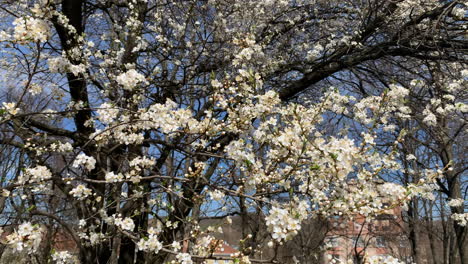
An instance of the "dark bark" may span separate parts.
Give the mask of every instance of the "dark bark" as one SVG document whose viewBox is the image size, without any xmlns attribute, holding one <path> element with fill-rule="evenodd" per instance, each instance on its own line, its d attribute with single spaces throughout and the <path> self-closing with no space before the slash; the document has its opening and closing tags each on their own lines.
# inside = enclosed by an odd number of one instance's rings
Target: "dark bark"
<svg viewBox="0 0 468 264">
<path fill-rule="evenodd" d="M 453 226 L 455 234 L 459 257 L 460 257 L 460 263 L 464 264 L 468 263 L 468 253 L 466 253 L 466 226 L 460 225 L 457 221 L 453 221 Z M 449 199 L 462 199 L 461 189 L 461 185 L 459 175 L 453 173 L 453 170 L 447 170 L 444 174 L 445 178 L 447 179 L 447 183 L 449 192 Z M 441 159 L 443 164 L 445 168 L 453 167 L 453 149 L 449 139 L 445 138 L 441 144 L 439 144 L 441 149 L 440 154 Z M 464 205 L 456 207 L 451 207 L 451 214 L 460 214 L 464 213 Z"/>
<path fill-rule="evenodd" d="M 468 42 L 461 40 L 451 42 L 452 39 L 436 41 L 429 36 L 419 36 L 416 34 L 419 30 L 414 31 L 414 27 L 424 19 L 435 20 L 439 19 L 440 15 L 454 6 L 454 2 L 449 2 L 444 5 L 422 14 L 403 25 L 399 30 L 386 40 L 374 45 L 360 49 L 347 46 L 339 48 L 330 56 L 324 59 L 324 61 L 300 70 L 305 73 L 302 78 L 283 88 L 279 91 L 279 95 L 282 100 L 289 100 L 294 97 L 303 92 L 313 85 L 327 78 L 340 71 L 354 67 L 367 61 L 381 59 L 385 57 L 411 57 L 426 60 L 450 60 L 451 56 L 447 51 L 451 49 L 456 50 L 468 50 Z M 370 36 L 379 34 L 378 27 L 395 11 L 396 5 L 391 3 L 387 8 L 387 12 L 367 23 L 367 24 L 360 39 L 355 40 L 364 43 Z M 411 47 L 410 43 L 412 39 L 419 37 L 424 38 L 420 41 L 425 41 L 427 45 L 415 47 Z M 445 54 L 438 56 L 429 55 L 431 51 L 441 51 L 445 51 Z M 287 72 L 287 68 L 282 70 Z"/>
<path fill-rule="evenodd" d="M 84 30 L 83 23 L 83 8 L 84 0 L 63 0 L 61 6 L 62 12 L 69 20 L 69 24 L 76 29 L 76 34 L 70 34 L 66 28 L 58 22 L 57 18 L 54 18 L 54 25 L 60 39 L 61 45 L 71 63 L 77 65 L 81 63 L 80 61 L 74 58 L 69 53 L 71 49 L 79 45 L 75 36 L 81 36 Z M 86 79 L 84 75 L 82 74 L 75 75 L 71 73 L 67 73 L 66 76 L 68 81 L 69 91 L 73 102 L 83 102 L 85 109 L 78 110 L 74 116 L 74 120 L 77 132 L 86 135 L 88 135 L 93 132 L 92 128 L 85 125 L 85 122 L 91 118 L 91 112 L 89 109 L 89 102 Z"/>
<path fill-rule="evenodd" d="M 419 264 L 421 263 L 420 240 L 419 233 L 420 235 L 419 226 L 419 215 L 417 211 L 417 200 L 413 199 L 410 203 L 408 207 L 409 225 L 410 230 L 409 237 L 413 259 L 415 263 Z"/>
</svg>

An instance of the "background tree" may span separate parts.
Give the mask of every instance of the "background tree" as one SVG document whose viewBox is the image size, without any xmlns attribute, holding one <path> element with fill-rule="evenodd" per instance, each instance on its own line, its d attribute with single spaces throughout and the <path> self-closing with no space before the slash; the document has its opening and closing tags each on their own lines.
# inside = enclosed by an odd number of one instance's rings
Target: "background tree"
<svg viewBox="0 0 468 264">
<path fill-rule="evenodd" d="M 11 218 L 5 218 L 5 224 L 20 224 L 4 243 L 21 250 L 36 253 L 45 222 L 57 224 L 74 239 L 82 263 L 161 263 L 170 260 L 186 263 L 211 256 L 206 250 L 215 228 L 201 228 L 198 221 L 204 217 L 239 215 L 244 218 L 252 211 L 264 220 L 274 247 L 297 236 L 302 221 L 309 219 L 323 220 L 332 215 L 360 214 L 375 215 L 386 209 L 381 199 L 390 199 L 389 206 L 398 206 L 421 193 L 431 192 L 434 179 L 450 199 L 460 258 L 466 263 L 462 250 L 466 221 L 463 204 L 463 162 L 455 153 L 464 153 L 458 146 L 463 134 L 466 111 L 462 89 L 466 82 L 465 2 L 459 1 L 254 1 L 52 0 L 30 1 L 0 1 L 2 26 L 1 37 L 2 100 L 1 119 L 3 149 L 23 155 L 2 175 L 5 207 Z M 407 137 L 417 138 L 419 129 L 434 137 L 425 146 L 436 149 L 441 160 L 430 160 L 420 178 L 404 186 L 392 183 L 391 175 L 405 172 L 404 162 L 398 159 Z M 252 239 L 236 258 L 241 262 L 258 261 L 253 248 L 260 242 Z M 438 76 L 420 87 L 407 81 L 414 79 L 423 81 L 433 74 Z M 415 130 L 406 131 L 397 125 L 403 122 L 415 122 Z M 66 258 L 66 254 L 53 254 L 53 259 Z M 379 186 L 376 180 L 383 178 L 389 182 Z M 433 96 L 442 101 L 431 102 Z M 441 103 L 444 111 L 436 111 Z"/>
</svg>

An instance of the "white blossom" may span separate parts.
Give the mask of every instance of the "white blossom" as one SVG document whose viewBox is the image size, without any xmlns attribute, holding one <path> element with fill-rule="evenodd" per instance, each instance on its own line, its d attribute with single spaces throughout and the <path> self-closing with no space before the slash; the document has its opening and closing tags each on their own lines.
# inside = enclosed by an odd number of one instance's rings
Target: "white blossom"
<svg viewBox="0 0 468 264">
<path fill-rule="evenodd" d="M 177 252 L 180 251 L 181 247 L 180 243 L 176 241 L 173 241 L 171 245 L 171 246 L 173 249 L 173 250 Z"/>
<path fill-rule="evenodd" d="M 406 194 L 406 190 L 403 186 L 396 184 L 388 182 L 378 186 L 379 190 L 383 195 L 384 193 L 384 197 L 388 197 L 386 196 L 393 197 L 399 199 L 400 199 L 404 198 Z"/>
<path fill-rule="evenodd" d="M 406 262 L 401 261 L 391 256 L 372 256 L 367 259 L 365 263 L 368 264 L 402 264 L 406 263 Z"/>
<path fill-rule="evenodd" d="M 464 204 L 464 199 L 459 198 L 457 199 L 450 199 L 447 203 L 448 206 L 452 207 L 456 207 L 460 206 Z"/>
<path fill-rule="evenodd" d="M 66 264 L 75 263 L 74 256 L 67 251 L 55 251 L 52 255 L 52 259 L 54 260 L 56 264 Z"/>
<path fill-rule="evenodd" d="M 35 166 L 37 167 L 29 168 L 25 169 L 25 173 L 19 178 L 19 183 L 24 183 L 28 181 L 33 182 L 42 182 L 52 178 L 52 174 L 48 168 L 44 166 Z"/>
<path fill-rule="evenodd" d="M 461 226 L 466 226 L 468 221 L 468 213 L 455 213 L 453 214 L 452 214 L 451 218 Z"/>
<path fill-rule="evenodd" d="M 14 36 L 15 40 L 22 42 L 29 41 L 36 41 L 45 42 L 50 37 L 51 33 L 50 27 L 46 21 L 37 18 L 29 17 L 18 17 L 13 23 L 15 26 L 14 32 Z"/>
<path fill-rule="evenodd" d="M 191 258 L 190 254 L 186 253 L 180 253 L 176 255 L 176 258 L 179 264 L 193 264 L 193 262 Z"/>
<path fill-rule="evenodd" d="M 371 11 L 369 3 L 341 4 L 337 10 L 332 2 L 297 0 L 234 1 L 210 0 L 194 8 L 177 2 L 153 6 L 142 21 L 140 6 L 147 4 L 148 0 L 119 0 L 113 13 L 91 12 L 79 27 L 59 4 L 59 0 L 20 1 L 4 4 L 14 13 L 2 12 L 5 21 L 15 21 L 0 32 L 5 54 L 0 62 L 4 78 L 0 120 L 15 152 L 27 155 L 24 161 L 32 166 L 16 174 L 8 172 L 1 194 L 7 200 L 22 200 L 29 207 L 33 198 L 41 207 L 48 208 L 56 186 L 64 181 L 80 212 L 53 215 L 76 225 L 86 251 L 91 246 L 113 244 L 114 237 L 127 236 L 137 243 L 138 249 L 152 254 L 173 249 L 172 262 L 192 264 L 190 254 L 205 256 L 222 226 L 204 226 L 196 214 L 173 218 L 179 203 L 192 198 L 185 205 L 199 207 L 201 217 L 213 211 L 228 215 L 235 211 L 235 200 L 244 196 L 246 208 L 264 213 L 266 228 L 272 239 L 265 244 L 272 248 L 290 240 L 301 231 L 301 223 L 312 218 L 361 216 L 371 218 L 389 209 L 404 206 L 413 197 L 435 199 L 435 179 L 443 177 L 443 168 L 439 172 L 407 170 L 422 181 L 406 185 L 378 180 L 406 172 L 402 165 L 423 159 L 420 155 L 443 132 L 437 125 L 445 123 L 454 128 L 463 122 L 468 107 L 463 98 L 468 72 L 458 63 L 444 62 L 435 69 L 418 65 L 400 75 L 380 76 L 358 69 L 329 78 L 333 72 L 345 66 L 362 64 L 362 59 L 376 60 L 365 54 L 384 43 L 389 29 L 403 41 L 390 41 L 388 58 L 398 55 L 397 43 L 407 44 L 416 51 L 424 46 L 423 40 L 412 37 L 410 32 L 433 32 L 439 41 L 461 31 L 461 23 L 450 23 L 462 17 L 462 3 L 445 12 L 440 1 L 411 0 L 388 3 L 382 0 L 382 8 Z M 10 235 L 6 243 L 21 251 L 34 248 L 31 238 L 40 228 L 25 223 Z M 386 27 L 369 27 L 367 19 L 355 19 L 367 12 L 386 19 Z M 406 157 L 409 149 L 397 151 L 419 135 L 424 136 L 423 144 Z M 131 219 L 152 211 L 151 228 L 143 230 L 143 224 Z M 181 228 L 188 235 L 171 242 L 161 236 Z M 381 257 L 365 261 L 372 263 L 399 263 L 395 258 Z M 68 252 L 57 252 L 51 257 L 58 263 L 67 262 Z M 452 214 L 452 220 L 466 226 L 466 214 Z M 422 55 L 437 58 L 446 54 L 442 48 Z M 460 209 L 464 200 L 447 200 L 448 206 Z M 413 120 L 410 130 L 401 129 L 400 124 Z M 309 84 L 320 88 L 298 94 Z M 383 83 L 373 85 L 377 79 L 390 81 L 388 90 Z M 240 263 L 250 263 L 248 257 L 237 254 Z M 460 27 L 442 35 L 440 28 Z M 199 196 L 187 191 L 187 186 L 196 188 Z M 18 216 L 30 218 L 29 208 Z M 410 22 L 412 16 L 425 19 Z M 349 78 L 364 80 L 355 84 Z M 332 81 L 337 87 L 324 87 Z M 224 222 L 233 224 L 228 216 Z M 208 9 L 209 19 L 203 17 Z"/>
<path fill-rule="evenodd" d="M 53 58 L 49 58 L 47 61 L 50 72 L 54 73 L 65 72 L 70 64 L 69 61 L 61 56 Z"/>
<path fill-rule="evenodd" d="M 40 85 L 33 83 L 31 84 L 30 84 L 28 92 L 32 95 L 37 95 L 41 93 L 42 91 L 42 87 Z"/>
<path fill-rule="evenodd" d="M 80 200 L 83 200 L 92 194 L 92 193 L 91 189 L 90 189 L 85 186 L 81 184 L 77 186 L 70 191 L 70 195 L 71 193 L 72 195 Z"/>
<path fill-rule="evenodd" d="M 268 229 L 272 234 L 272 238 L 277 241 L 288 240 L 292 238 L 301 228 L 300 223 L 300 219 L 295 218 L 291 216 L 291 215 L 286 209 L 282 209 L 277 207 L 273 207 L 270 211 L 268 216 L 265 218 Z"/>
<path fill-rule="evenodd" d="M 116 174 L 113 172 L 107 172 L 105 175 L 105 180 L 108 182 L 118 182 L 123 180 L 124 178 L 122 174 L 120 173 Z"/>
<path fill-rule="evenodd" d="M 218 201 L 222 200 L 225 196 L 226 195 L 222 192 L 218 190 L 216 190 L 212 191 L 208 192 L 208 193 L 211 198 L 212 199 L 216 201 Z"/>
<path fill-rule="evenodd" d="M 117 83 L 118 83 L 123 86 L 123 88 L 127 90 L 131 90 L 135 88 L 138 84 L 147 82 L 144 76 L 133 69 L 131 69 L 119 75 L 116 79 Z"/>
<path fill-rule="evenodd" d="M 123 229 L 124 230 L 129 231 L 133 231 L 135 227 L 135 225 L 132 219 L 127 217 L 128 218 L 121 219 L 123 218 L 116 217 L 114 220 L 114 224 L 119 227 Z"/>
<path fill-rule="evenodd" d="M 137 157 L 130 161 L 129 165 L 132 167 L 136 167 L 139 169 L 147 168 L 151 168 L 156 162 L 155 160 L 147 157 Z"/>
<path fill-rule="evenodd" d="M 100 105 L 97 111 L 98 115 L 98 118 L 101 122 L 105 124 L 109 124 L 113 122 L 113 121 L 117 119 L 119 113 L 119 109 L 112 105 L 108 103 L 104 103 Z"/>
<path fill-rule="evenodd" d="M 60 152 L 71 152 L 73 150 L 73 146 L 68 142 L 64 143 L 59 142 L 57 145 L 57 151 Z"/>
<path fill-rule="evenodd" d="M 90 232 L 89 238 L 88 238 L 91 245 L 96 245 L 98 244 L 105 239 L 105 235 L 101 233 L 92 232 L 91 234 Z"/>
<path fill-rule="evenodd" d="M 87 154 L 81 153 L 75 159 L 73 165 L 73 167 L 78 168 L 81 166 L 83 166 L 89 171 L 93 170 L 95 168 L 96 160 L 92 157 L 85 155 Z"/>
<path fill-rule="evenodd" d="M 42 229 L 38 225 L 34 225 L 29 222 L 25 222 L 18 226 L 18 228 L 12 233 L 6 237 L 7 244 L 13 247 L 14 250 L 21 252 L 33 253 L 37 251 L 39 247 L 43 234 Z"/>
<path fill-rule="evenodd" d="M 19 113 L 20 110 L 21 109 L 16 107 L 16 103 L 12 102 L 6 103 L 8 102 L 3 102 L 2 105 L 3 105 L 2 109 L 6 111 L 8 113 L 12 115 L 15 115 Z"/>
<path fill-rule="evenodd" d="M 139 250 L 152 252 L 156 254 L 157 253 L 161 250 L 163 246 L 161 242 L 158 240 L 157 233 L 153 230 L 148 230 L 149 236 L 146 238 L 142 238 L 137 244 Z"/>
<path fill-rule="evenodd" d="M 436 126 L 437 124 L 437 119 L 435 115 L 427 108 L 425 108 L 423 112 L 424 117 L 425 116 L 423 120 L 424 123 L 430 126 Z"/>
</svg>

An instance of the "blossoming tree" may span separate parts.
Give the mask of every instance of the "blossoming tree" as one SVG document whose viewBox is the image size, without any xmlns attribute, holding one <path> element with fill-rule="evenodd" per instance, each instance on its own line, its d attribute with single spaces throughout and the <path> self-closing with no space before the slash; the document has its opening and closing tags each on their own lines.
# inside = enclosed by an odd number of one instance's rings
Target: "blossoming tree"
<svg viewBox="0 0 468 264">
<path fill-rule="evenodd" d="M 420 181 L 405 185 L 389 182 L 387 176 L 403 170 L 398 151 L 406 132 L 397 130 L 394 120 L 412 120 L 416 114 L 407 104 L 415 88 L 396 81 L 361 97 L 347 90 L 347 73 L 363 77 L 373 65 L 389 60 L 461 61 L 468 44 L 463 39 L 465 4 L 460 1 L 405 0 L 401 1 L 347 1 L 271 0 L 267 1 L 207 0 L 168 1 L 164 0 L 23 0 L 0 2 L 2 27 L 0 34 L 2 82 L 1 145 L 17 158 L 2 177 L 1 215 L 9 215 L 6 223 L 19 225 L 2 243 L 29 254 L 36 254 L 46 229 L 42 223 L 49 221 L 60 227 L 75 241 L 81 263 L 164 263 L 170 261 L 187 264 L 213 257 L 209 246 L 220 231 L 216 226 L 200 227 L 200 218 L 215 216 L 229 222 L 228 216 L 256 210 L 264 220 L 269 234 L 268 247 L 279 246 L 297 235 L 305 219 L 361 214 L 372 218 L 390 207 L 403 205 L 413 197 L 432 191 L 430 187 L 448 173 L 450 161 L 438 170 L 421 171 Z M 244 263 L 278 261 L 262 258 L 261 249 L 245 246 L 237 254 L 223 259 Z M 376 141 L 384 133 L 393 133 L 395 139 L 385 151 L 376 147 Z M 43 259 L 65 264 L 70 259 L 67 252 L 52 252 Z M 466 106 L 459 101 L 449 110 L 436 112 L 441 115 L 466 113 Z M 328 124 L 338 116 L 352 120 L 353 126 Z M 458 203 L 457 222 L 466 224 L 466 214 Z M 434 124 L 431 107 L 424 111 L 424 122 Z M 466 81 L 466 72 L 461 72 L 460 86 Z M 360 88 L 374 86 L 367 83 Z"/>
</svg>

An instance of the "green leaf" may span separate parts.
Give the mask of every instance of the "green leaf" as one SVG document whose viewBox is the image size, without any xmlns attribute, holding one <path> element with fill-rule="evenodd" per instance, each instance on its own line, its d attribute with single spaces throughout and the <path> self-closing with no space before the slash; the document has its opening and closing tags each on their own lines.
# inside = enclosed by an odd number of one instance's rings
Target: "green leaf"
<svg viewBox="0 0 468 264">
<path fill-rule="evenodd" d="M 37 206 L 33 205 L 28 208 L 27 209 L 28 212 L 33 211 L 31 210 L 35 209 L 35 207 Z"/>
<path fill-rule="evenodd" d="M 249 169 L 252 167 L 253 163 L 249 160 L 245 159 L 247 160 L 244 160 L 244 161 L 246 165 Z"/>
<path fill-rule="evenodd" d="M 320 166 L 316 164 L 315 164 L 311 166 L 310 165 L 310 170 L 320 170 Z"/>
</svg>

